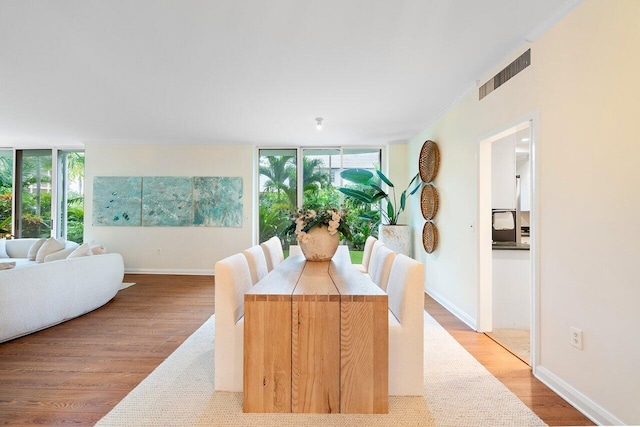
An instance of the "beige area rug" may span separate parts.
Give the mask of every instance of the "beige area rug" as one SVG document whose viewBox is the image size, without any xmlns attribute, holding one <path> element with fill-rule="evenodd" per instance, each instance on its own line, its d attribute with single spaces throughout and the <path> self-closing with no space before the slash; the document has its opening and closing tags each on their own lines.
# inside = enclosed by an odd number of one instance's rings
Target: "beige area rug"
<svg viewBox="0 0 640 427">
<path fill-rule="evenodd" d="M 136 284 L 135 282 L 123 282 L 120 286 L 119 290 L 123 290 L 124 289 L 132 286 Z"/>
<path fill-rule="evenodd" d="M 488 336 L 507 350 L 527 364 L 530 365 L 530 330 L 526 329 L 515 329 L 505 328 L 501 329 L 495 328 L 492 332 L 485 333 Z"/>
<path fill-rule="evenodd" d="M 389 397 L 389 414 L 381 415 L 314 414 L 246 414 L 242 412 L 242 393 L 214 392 L 214 315 L 205 323 L 97 424 L 99 426 L 289 426 L 443 426 L 522 426 L 545 425 L 542 421 L 452 338 L 438 323 L 425 312 L 425 356 L 424 395 L 420 397 Z"/>
</svg>

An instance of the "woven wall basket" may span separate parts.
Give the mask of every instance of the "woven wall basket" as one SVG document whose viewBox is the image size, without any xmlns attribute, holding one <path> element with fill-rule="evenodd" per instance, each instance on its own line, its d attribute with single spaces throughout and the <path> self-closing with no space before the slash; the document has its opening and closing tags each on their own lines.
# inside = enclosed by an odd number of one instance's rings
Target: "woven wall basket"
<svg viewBox="0 0 640 427">
<path fill-rule="evenodd" d="M 438 232 L 437 228 L 433 222 L 427 222 L 424 224 L 422 238 L 423 242 L 423 246 L 426 252 L 430 254 L 434 252 L 438 245 Z"/>
<path fill-rule="evenodd" d="M 434 180 L 438 172 L 439 162 L 440 158 L 438 146 L 434 141 L 427 140 L 422 147 L 419 158 L 419 172 L 421 180 L 428 183 Z"/>
<path fill-rule="evenodd" d="M 423 216 L 425 220 L 432 220 L 436 215 L 438 210 L 439 204 L 438 192 L 435 187 L 431 184 L 427 184 L 423 186 L 421 193 L 421 211 Z"/>
</svg>

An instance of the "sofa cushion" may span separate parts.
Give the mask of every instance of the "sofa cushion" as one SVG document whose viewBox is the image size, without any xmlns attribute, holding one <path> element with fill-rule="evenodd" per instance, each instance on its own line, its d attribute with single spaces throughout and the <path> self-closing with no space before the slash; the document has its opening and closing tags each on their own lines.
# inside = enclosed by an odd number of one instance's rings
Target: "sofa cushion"
<svg viewBox="0 0 640 427">
<path fill-rule="evenodd" d="M 65 248 L 65 243 L 62 242 L 52 237 L 45 241 L 38 251 L 36 257 L 36 263 L 43 263 L 46 256 L 61 250 Z"/>
<path fill-rule="evenodd" d="M 0 238 L 0 258 L 9 258 L 9 255 L 7 254 L 6 247 L 6 238 L 2 238 L 1 240 Z"/>
<path fill-rule="evenodd" d="M 67 257 L 67 259 L 77 258 L 85 256 L 90 256 L 94 255 L 92 251 L 92 249 L 89 244 L 89 243 L 86 243 L 86 242 L 74 249 Z"/>
<path fill-rule="evenodd" d="M 30 247 L 28 254 L 28 259 L 32 261 L 36 260 L 37 253 L 38 251 L 46 241 L 48 239 L 44 238 L 42 238 L 38 240 Z"/>
</svg>

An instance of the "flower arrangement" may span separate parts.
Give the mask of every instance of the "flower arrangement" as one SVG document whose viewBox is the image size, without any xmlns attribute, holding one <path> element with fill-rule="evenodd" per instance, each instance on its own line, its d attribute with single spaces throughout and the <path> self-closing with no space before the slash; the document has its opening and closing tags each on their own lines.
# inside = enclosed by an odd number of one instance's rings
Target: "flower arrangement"
<svg viewBox="0 0 640 427">
<path fill-rule="evenodd" d="M 298 241 L 307 243 L 309 237 L 306 233 L 314 227 L 323 225 L 327 226 L 327 230 L 330 235 L 334 235 L 339 232 L 346 240 L 351 240 L 351 232 L 346 220 L 346 212 L 333 207 L 328 207 L 317 210 L 308 209 L 304 208 L 299 210 L 291 215 L 292 223 L 287 230 L 289 232 L 294 231 Z"/>
</svg>

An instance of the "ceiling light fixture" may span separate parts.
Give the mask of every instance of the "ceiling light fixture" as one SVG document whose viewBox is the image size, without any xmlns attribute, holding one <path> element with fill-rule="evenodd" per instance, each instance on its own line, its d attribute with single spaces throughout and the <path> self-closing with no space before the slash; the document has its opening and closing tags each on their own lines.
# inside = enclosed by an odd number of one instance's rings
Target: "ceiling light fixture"
<svg viewBox="0 0 640 427">
<path fill-rule="evenodd" d="M 521 142 L 526 142 L 530 141 L 530 138 L 526 137 L 524 138 L 523 139 L 522 137 Z"/>
<path fill-rule="evenodd" d="M 315 119 L 317 123 L 316 127 L 318 131 L 322 130 L 322 126 L 323 118 L 319 117 Z"/>
</svg>

